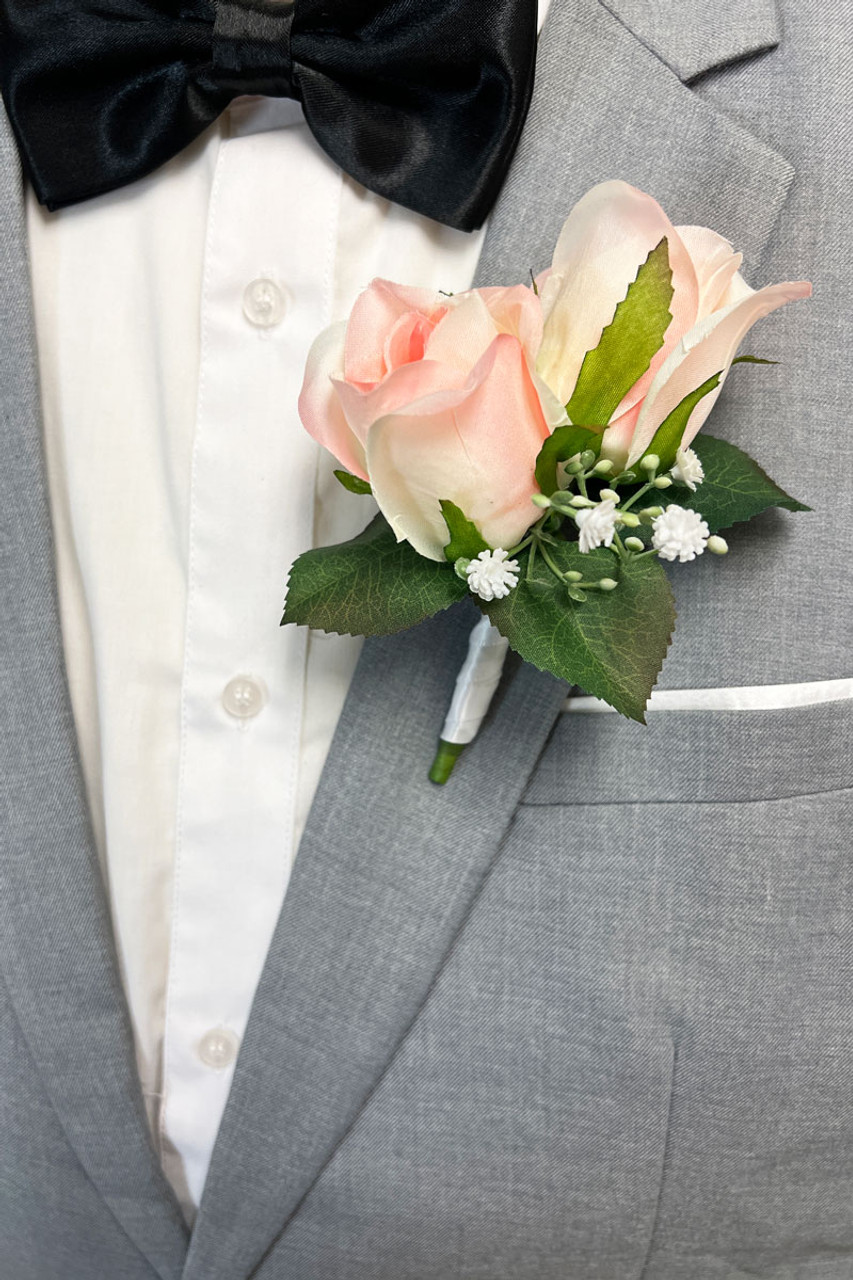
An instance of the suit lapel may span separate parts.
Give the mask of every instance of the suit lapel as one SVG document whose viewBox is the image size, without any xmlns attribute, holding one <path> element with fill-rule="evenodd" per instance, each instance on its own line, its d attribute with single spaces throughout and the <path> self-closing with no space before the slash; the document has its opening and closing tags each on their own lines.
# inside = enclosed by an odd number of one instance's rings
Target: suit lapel
<svg viewBox="0 0 853 1280">
<path fill-rule="evenodd" d="M 431 752 L 464 650 L 473 614 L 461 608 L 405 635 L 367 642 L 317 796 L 250 1017 L 193 1237 L 185 1280 L 237 1280 L 255 1272 L 355 1119 L 412 1023 L 496 855 L 521 793 L 554 721 L 563 693 L 558 683 L 526 666 L 517 670 L 491 720 L 444 790 L 425 780 Z M 792 174 L 786 160 L 696 98 L 667 64 L 597 0 L 555 0 L 540 43 L 537 89 L 517 158 L 492 219 L 481 262 L 480 283 L 505 283 L 547 263 L 558 230 L 574 200 L 596 181 L 619 175 L 654 193 L 677 221 L 704 222 L 729 233 L 754 264 L 781 209 Z"/>
<path fill-rule="evenodd" d="M 661 13 L 655 34 L 672 63 L 685 45 L 695 46 L 689 70 L 706 69 L 722 60 L 722 48 L 693 34 L 698 8 L 728 15 L 728 47 L 737 58 L 765 51 L 776 40 L 775 5 L 768 0 L 724 0 L 721 6 L 707 5 L 705 0 L 661 6 L 625 0 L 608 7 L 596 0 L 553 0 L 540 42 L 536 87 L 528 119 L 510 175 L 493 214 L 480 265 L 483 281 L 526 279 L 529 271 L 548 265 L 557 235 L 572 204 L 597 182 L 619 177 L 655 196 L 675 223 L 708 225 L 726 236 L 743 252 L 747 278 L 756 279 L 763 249 L 783 207 L 794 173 L 789 161 L 685 84 L 661 54 L 648 47 L 641 22 L 653 9 Z M 637 18 L 637 32 L 626 25 L 628 17 Z"/>
<path fill-rule="evenodd" d="M 84 797 L 63 664 L 41 446 L 40 413 L 19 168 L 5 116 L 0 112 L 0 313 L 3 333 L 2 464 L 0 471 L 0 588 L 3 592 L 0 655 L 4 716 L 0 740 L 0 872 L 2 880 L 0 947 L 4 973 L 21 1026 L 47 1092 L 81 1164 L 124 1229 L 163 1280 L 177 1280 L 186 1254 L 186 1230 L 150 1144 L 132 1048 L 131 1032 L 116 965 L 109 920 Z"/>
<path fill-rule="evenodd" d="M 467 605 L 433 620 L 413 632 L 374 641 L 366 645 L 311 815 L 255 1001 L 194 1232 L 185 1280 L 232 1280 L 250 1273 L 290 1216 L 353 1121 L 417 1013 L 488 869 L 566 691 L 555 679 L 525 667 L 509 681 L 487 731 L 468 749 L 448 786 L 438 789 L 426 779 L 433 750 L 476 613 Z"/>
</svg>

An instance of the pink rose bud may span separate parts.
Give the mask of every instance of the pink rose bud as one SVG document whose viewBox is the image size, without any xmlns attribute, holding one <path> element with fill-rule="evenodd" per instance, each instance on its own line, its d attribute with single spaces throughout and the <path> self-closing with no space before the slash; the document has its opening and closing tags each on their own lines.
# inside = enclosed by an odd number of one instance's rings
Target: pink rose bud
<svg viewBox="0 0 853 1280">
<path fill-rule="evenodd" d="M 655 199 L 621 181 L 609 181 L 592 188 L 574 207 L 561 231 L 550 268 L 538 277 L 544 320 L 543 339 L 537 359 L 537 370 L 563 405 L 570 401 L 586 351 L 594 349 L 650 251 L 666 236 L 674 291 L 670 308 L 673 317 L 662 348 L 617 408 L 610 421 L 606 428 L 601 451 L 619 466 L 632 465 L 642 458 L 660 425 L 682 399 L 716 373 L 723 372 L 719 387 L 703 398 L 692 412 L 681 445 L 686 448 L 707 419 L 722 387 L 740 343 L 754 322 L 789 301 L 809 297 L 812 289 L 808 282 L 785 283 L 754 291 L 739 273 L 742 257 L 720 234 L 703 227 L 673 225 Z"/>
<path fill-rule="evenodd" d="M 566 415 L 534 370 L 542 336 L 541 307 L 535 292 L 526 286 L 479 289 L 448 297 L 376 279 L 356 302 L 348 322 L 326 330 L 312 346 L 298 408 L 305 428 L 353 473 L 369 481 L 379 506 L 400 541 L 406 539 L 425 557 L 442 561 L 449 537 L 439 503 L 450 499 L 473 521 L 491 547 L 512 547 L 536 519 L 534 465 L 544 440 Z"/>
</svg>

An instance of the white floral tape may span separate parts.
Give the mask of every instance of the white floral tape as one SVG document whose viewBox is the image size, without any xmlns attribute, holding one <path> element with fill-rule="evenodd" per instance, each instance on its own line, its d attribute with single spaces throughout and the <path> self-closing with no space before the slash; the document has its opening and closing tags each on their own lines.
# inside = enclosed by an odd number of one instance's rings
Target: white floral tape
<svg viewBox="0 0 853 1280">
<path fill-rule="evenodd" d="M 467 656 L 457 678 L 453 698 L 440 736 L 443 741 L 458 745 L 468 744 L 476 737 L 500 680 L 509 643 L 484 617 L 474 628 L 471 634 Z"/>
</svg>

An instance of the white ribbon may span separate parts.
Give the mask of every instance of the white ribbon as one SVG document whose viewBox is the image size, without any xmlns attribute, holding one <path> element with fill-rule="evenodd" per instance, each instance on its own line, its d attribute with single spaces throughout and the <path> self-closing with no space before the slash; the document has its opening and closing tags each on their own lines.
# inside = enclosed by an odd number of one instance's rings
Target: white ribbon
<svg viewBox="0 0 853 1280">
<path fill-rule="evenodd" d="M 509 643 L 491 624 L 486 616 L 472 629 L 467 656 L 458 675 L 453 696 L 441 734 L 442 741 L 458 745 L 466 745 L 476 737 L 500 680 Z"/>
</svg>

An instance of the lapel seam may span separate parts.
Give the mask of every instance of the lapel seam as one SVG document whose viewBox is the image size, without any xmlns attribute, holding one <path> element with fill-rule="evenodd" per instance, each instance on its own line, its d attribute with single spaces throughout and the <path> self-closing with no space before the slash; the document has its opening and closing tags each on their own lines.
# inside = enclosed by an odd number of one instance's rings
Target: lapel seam
<svg viewBox="0 0 853 1280">
<path fill-rule="evenodd" d="M 5 975 L 0 968 L 0 980 L 7 995 L 11 1014 L 24 1043 L 52 1114 L 61 1131 L 63 1138 L 79 1169 L 96 1198 L 106 1205 L 112 1219 L 122 1234 L 131 1244 L 145 1264 L 163 1280 L 172 1280 L 168 1272 L 163 1271 L 144 1253 L 116 1214 L 109 1199 L 97 1185 L 81 1158 L 64 1122 L 60 1109 L 56 1107 L 52 1093 L 41 1069 L 35 1049 L 20 1018 L 15 1000 Z M 186 1226 L 175 1205 L 170 1202 L 169 1206 L 172 1217 L 182 1231 L 186 1233 Z"/>
<path fill-rule="evenodd" d="M 658 49 L 639 31 L 626 20 L 613 6 L 611 0 L 596 0 L 597 4 L 614 19 L 623 30 L 662 65 L 675 75 L 682 84 L 689 88 L 703 76 L 730 63 L 735 62 L 767 52 L 778 45 L 779 37 L 768 36 L 767 41 L 751 46 L 747 51 L 731 56 L 722 55 L 719 59 L 710 61 L 708 64 L 684 74 L 680 72 L 665 50 Z M 774 0 L 765 0 L 769 11 L 774 12 L 778 26 L 778 7 Z"/>
<path fill-rule="evenodd" d="M 454 953 L 460 938 L 490 879 L 501 858 L 507 841 L 516 821 L 527 785 L 549 745 L 560 717 L 568 686 L 561 682 L 560 698 L 556 705 L 552 723 L 542 745 L 532 761 L 519 799 L 488 864 L 483 871 L 474 891 L 467 895 L 468 903 L 420 1001 L 400 1034 L 366 1094 L 359 1104 L 345 1130 L 341 1133 L 313 1178 L 246 1279 L 255 1280 L 328 1167 L 349 1136 L 390 1070 L 431 997 Z M 521 663 L 513 674 L 514 679 L 520 674 Z"/>
</svg>

